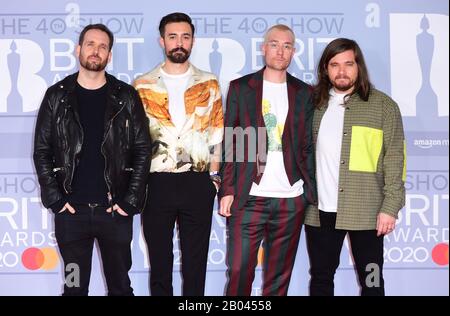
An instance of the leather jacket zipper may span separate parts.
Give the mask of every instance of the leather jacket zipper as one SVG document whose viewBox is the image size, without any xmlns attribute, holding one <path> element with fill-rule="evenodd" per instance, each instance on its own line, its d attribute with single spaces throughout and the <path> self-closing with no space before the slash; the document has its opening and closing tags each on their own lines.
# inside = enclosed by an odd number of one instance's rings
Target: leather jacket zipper
<svg viewBox="0 0 450 316">
<path fill-rule="evenodd" d="M 126 104 L 123 104 L 121 108 L 119 110 L 111 119 L 109 123 L 107 131 L 106 131 L 104 139 L 101 146 L 101 152 L 104 158 L 105 162 L 104 175 L 105 179 L 108 189 L 108 196 L 107 196 L 112 212 L 111 211 L 113 217 L 114 216 L 113 203 L 112 195 L 111 191 L 110 180 L 107 175 L 107 158 L 104 152 L 103 148 L 107 138 L 107 136 L 110 131 L 112 127 L 113 120 L 117 117 L 124 108 Z"/>
<path fill-rule="evenodd" d="M 75 162 L 76 156 L 80 153 L 84 139 L 84 133 L 81 124 L 78 119 L 76 121 L 79 127 L 80 134 L 81 136 L 81 140 L 79 144 L 77 144 L 77 146 L 73 155 L 72 165 L 70 177 L 70 183 L 72 183 L 74 174 L 75 166 Z M 67 156 L 68 146 L 66 146 L 67 142 L 67 134 L 66 136 L 64 126 L 62 129 L 64 137 L 63 136 L 65 151 L 65 153 Z M 65 181 L 63 186 L 66 193 L 67 194 L 69 194 L 66 184 L 67 184 L 67 173 L 66 176 Z M 64 116 L 65 118 L 67 112 L 67 108 L 66 106 L 63 117 L 62 121 L 63 120 L 64 122 Z"/>
<path fill-rule="evenodd" d="M 129 127 L 129 120 L 127 119 L 125 123 L 126 133 L 127 140 L 126 147 L 128 150 L 130 142 Z"/>
<path fill-rule="evenodd" d="M 62 117 L 58 118 L 57 124 L 59 123 L 61 124 L 60 129 L 62 135 L 64 155 L 66 158 L 68 149 L 67 143 L 65 130 L 64 125 L 64 120 L 67 113 L 67 108 L 65 105 L 64 112 L 64 113 Z M 63 185 L 64 190 L 66 194 L 70 194 L 69 193 L 67 189 L 67 182 L 68 178 L 67 173 L 68 170 L 66 170 L 66 172 Z M 64 165 L 66 168 L 66 163 L 64 160 Z"/>
</svg>

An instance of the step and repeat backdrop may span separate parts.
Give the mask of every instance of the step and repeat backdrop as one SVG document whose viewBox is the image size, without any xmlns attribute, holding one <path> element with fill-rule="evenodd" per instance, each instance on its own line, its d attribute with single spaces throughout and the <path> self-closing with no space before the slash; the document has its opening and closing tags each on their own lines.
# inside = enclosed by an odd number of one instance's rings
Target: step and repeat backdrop
<svg viewBox="0 0 450 316">
<path fill-rule="evenodd" d="M 170 12 L 181 11 L 190 14 L 196 26 L 196 39 L 191 60 L 197 67 L 214 73 L 219 77 L 223 95 L 227 93 L 229 81 L 261 68 L 263 64 L 260 47 L 265 31 L 273 24 L 282 23 L 292 27 L 297 37 L 296 52 L 289 70 L 295 76 L 309 83 L 315 83 L 315 70 L 322 51 L 328 42 L 339 37 L 348 37 L 358 41 L 364 52 L 372 80 L 376 87 L 390 95 L 399 103 L 406 132 L 408 161 L 407 165 L 406 204 L 399 217 L 396 230 L 385 239 L 385 274 L 387 295 L 449 295 L 449 289 L 449 63 L 449 2 L 444 0 L 378 1 L 361 0 L 343 1 L 322 0 L 314 1 L 279 0 L 275 2 L 263 1 L 136 1 L 50 1 L 17 0 L 3 3 L 0 9 L 0 295 L 59 295 L 62 289 L 63 269 L 54 234 L 53 215 L 41 205 L 39 188 L 32 161 L 33 137 L 37 111 L 46 88 L 78 69 L 78 62 L 74 54 L 80 30 L 89 23 L 104 23 L 114 32 L 116 39 L 108 72 L 129 83 L 137 76 L 150 70 L 165 58 L 158 42 L 158 25 L 161 17 Z M 217 214 L 216 204 L 210 241 L 206 295 L 223 295 L 226 278 L 226 221 Z M 133 265 L 130 274 L 136 295 L 148 295 L 148 260 L 138 215 L 134 218 Z M 359 291 L 347 240 L 344 245 L 335 281 L 337 295 L 358 295 Z M 303 232 L 288 295 L 308 295 L 309 262 Z M 105 286 L 98 251 L 95 251 L 90 291 L 91 295 L 105 295 Z M 181 254 L 176 230 L 174 236 L 174 289 L 177 296 L 181 294 Z M 259 266 L 251 295 L 261 295 L 261 266 Z"/>
</svg>

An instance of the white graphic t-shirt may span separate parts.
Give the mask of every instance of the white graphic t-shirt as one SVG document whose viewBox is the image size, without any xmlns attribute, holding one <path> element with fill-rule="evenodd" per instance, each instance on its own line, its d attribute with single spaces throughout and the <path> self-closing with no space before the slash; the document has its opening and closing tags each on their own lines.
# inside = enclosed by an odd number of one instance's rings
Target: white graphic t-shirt
<svg viewBox="0 0 450 316">
<path fill-rule="evenodd" d="M 287 83 L 273 83 L 264 80 L 263 87 L 263 95 L 262 108 L 265 125 L 267 130 L 268 144 L 268 149 L 267 160 L 263 175 L 259 184 L 253 183 L 251 188 L 250 195 L 257 196 L 279 198 L 290 198 L 300 196 L 303 192 L 303 181 L 300 180 L 291 186 L 288 179 L 285 169 L 282 148 L 282 137 L 289 106 L 287 88 Z"/>
</svg>

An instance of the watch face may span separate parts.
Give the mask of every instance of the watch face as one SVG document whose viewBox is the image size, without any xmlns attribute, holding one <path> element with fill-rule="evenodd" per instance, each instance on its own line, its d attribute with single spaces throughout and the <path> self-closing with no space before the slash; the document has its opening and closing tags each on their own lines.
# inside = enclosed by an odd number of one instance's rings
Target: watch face
<svg viewBox="0 0 450 316">
<path fill-rule="evenodd" d="M 211 180 L 216 183 L 220 184 L 221 182 L 221 178 L 218 176 L 211 176 Z"/>
</svg>

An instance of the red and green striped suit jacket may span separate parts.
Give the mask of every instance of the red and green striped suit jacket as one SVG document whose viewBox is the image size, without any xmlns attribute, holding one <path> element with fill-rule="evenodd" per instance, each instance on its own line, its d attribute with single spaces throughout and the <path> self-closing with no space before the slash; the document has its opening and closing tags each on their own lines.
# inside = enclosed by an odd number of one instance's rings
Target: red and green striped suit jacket
<svg viewBox="0 0 450 316">
<path fill-rule="evenodd" d="M 263 163 L 262 158 L 267 156 L 267 135 L 262 112 L 263 78 L 264 68 L 259 71 L 242 77 L 230 82 L 226 104 L 225 123 L 225 138 L 223 142 L 221 171 L 222 183 L 219 193 L 220 198 L 227 195 L 234 195 L 234 201 L 232 206 L 233 210 L 243 207 L 247 200 L 253 182 L 259 184 L 263 174 L 262 167 Z M 287 73 L 287 84 L 289 108 L 282 137 L 282 146 L 285 169 L 291 186 L 301 178 L 304 182 L 304 192 L 307 203 L 316 204 L 316 196 L 315 165 L 312 138 L 312 124 L 314 109 L 311 96 L 312 90 L 310 86 Z M 241 130 L 251 133 L 263 133 L 265 137 L 249 142 L 247 136 L 244 142 L 242 138 L 233 136 L 230 131 Z M 259 144 L 263 138 L 266 144 Z M 237 152 L 237 148 L 244 149 Z"/>
</svg>

